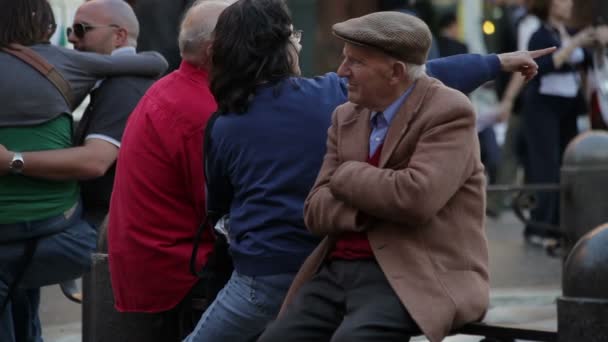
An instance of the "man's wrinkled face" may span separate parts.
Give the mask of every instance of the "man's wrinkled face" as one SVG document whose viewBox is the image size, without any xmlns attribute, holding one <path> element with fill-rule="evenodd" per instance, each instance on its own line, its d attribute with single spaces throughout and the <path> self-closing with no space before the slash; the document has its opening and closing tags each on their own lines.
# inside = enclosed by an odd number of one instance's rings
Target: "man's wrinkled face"
<svg viewBox="0 0 608 342">
<path fill-rule="evenodd" d="M 343 54 L 344 58 L 337 72 L 339 76 L 348 78 L 348 100 L 353 103 L 358 104 L 373 110 L 380 110 L 379 106 L 383 103 L 391 87 L 390 83 L 391 64 L 386 56 L 380 52 L 370 48 L 354 45 L 349 43 L 345 43 Z"/>
<path fill-rule="evenodd" d="M 70 33 L 67 39 L 74 45 L 75 49 L 80 51 L 95 52 L 103 54 L 109 54 L 114 50 L 115 46 L 114 42 L 118 27 L 117 25 L 113 24 L 110 17 L 101 11 L 96 10 L 95 6 L 90 6 L 91 3 L 85 3 L 77 10 Z"/>
</svg>

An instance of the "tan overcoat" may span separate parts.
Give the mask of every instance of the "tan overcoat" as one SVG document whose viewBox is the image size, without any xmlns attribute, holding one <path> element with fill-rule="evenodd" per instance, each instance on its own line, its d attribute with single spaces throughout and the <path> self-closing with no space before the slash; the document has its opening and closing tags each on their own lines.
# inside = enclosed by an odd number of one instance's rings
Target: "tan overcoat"
<svg viewBox="0 0 608 342">
<path fill-rule="evenodd" d="M 305 203 L 305 220 L 310 232 L 327 236 L 303 264 L 286 297 L 281 313 L 286 309 L 301 285 L 316 273 L 339 233 L 349 231 L 366 231 L 375 257 L 393 289 L 426 336 L 433 342 L 441 341 L 451 330 L 468 322 L 482 319 L 489 301 L 488 256 L 486 235 L 484 230 L 485 208 L 485 177 L 479 154 L 479 146 L 475 125 L 475 115 L 471 104 L 466 96 L 425 75 L 416 84 L 413 90 L 392 121 L 382 150 L 379 168 L 367 164 L 370 130 L 370 110 L 348 102 L 335 110 L 329 130 L 326 155 L 316 182 Z"/>
</svg>

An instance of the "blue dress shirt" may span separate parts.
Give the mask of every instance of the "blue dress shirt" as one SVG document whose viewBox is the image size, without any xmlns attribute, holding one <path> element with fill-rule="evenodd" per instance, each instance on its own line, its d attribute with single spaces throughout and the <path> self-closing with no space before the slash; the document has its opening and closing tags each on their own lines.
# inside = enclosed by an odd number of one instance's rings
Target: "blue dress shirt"
<svg viewBox="0 0 608 342">
<path fill-rule="evenodd" d="M 373 112 L 370 118 L 372 130 L 370 135 L 369 148 L 369 155 L 372 156 L 380 145 L 384 142 L 389 127 L 393 119 L 415 86 L 415 82 L 395 101 L 382 112 Z"/>
</svg>

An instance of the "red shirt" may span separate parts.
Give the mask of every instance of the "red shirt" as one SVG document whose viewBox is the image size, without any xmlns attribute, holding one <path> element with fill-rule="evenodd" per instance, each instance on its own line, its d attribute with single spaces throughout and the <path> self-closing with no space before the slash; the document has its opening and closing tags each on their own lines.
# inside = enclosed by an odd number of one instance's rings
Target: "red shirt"
<svg viewBox="0 0 608 342">
<path fill-rule="evenodd" d="M 160 312 L 172 309 L 182 300 L 197 280 L 189 271 L 189 264 L 195 232 L 205 217 L 205 199 L 203 171 L 203 145 L 204 129 L 208 120 L 217 107 L 208 85 L 208 72 L 183 61 L 179 69 L 156 82 L 146 93 L 128 120 L 118 157 L 114 187 L 110 205 L 109 242 L 109 258 L 112 284 L 117 310 L 131 312 Z M 205 262 L 212 249 L 212 235 L 206 232 L 199 250 L 198 263 L 199 267 Z"/>
<path fill-rule="evenodd" d="M 350 232 L 341 234 L 340 237 L 336 242 L 334 249 L 329 256 L 330 259 L 354 260 L 361 259 L 370 259 L 374 258 L 374 255 L 366 233 L 364 232 Z M 381 144 L 376 150 L 373 155 L 369 157 L 367 162 L 372 165 L 378 167 L 383 144 Z"/>
</svg>

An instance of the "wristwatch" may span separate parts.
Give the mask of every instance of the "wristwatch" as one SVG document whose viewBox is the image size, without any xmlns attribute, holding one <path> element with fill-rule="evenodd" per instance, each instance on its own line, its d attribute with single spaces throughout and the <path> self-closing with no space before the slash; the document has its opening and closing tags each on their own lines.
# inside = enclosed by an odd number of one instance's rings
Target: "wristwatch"
<svg viewBox="0 0 608 342">
<path fill-rule="evenodd" d="M 22 153 L 16 152 L 15 152 L 11 161 L 9 165 L 9 169 L 12 174 L 21 174 L 23 170 L 24 166 L 24 161 Z"/>
</svg>

